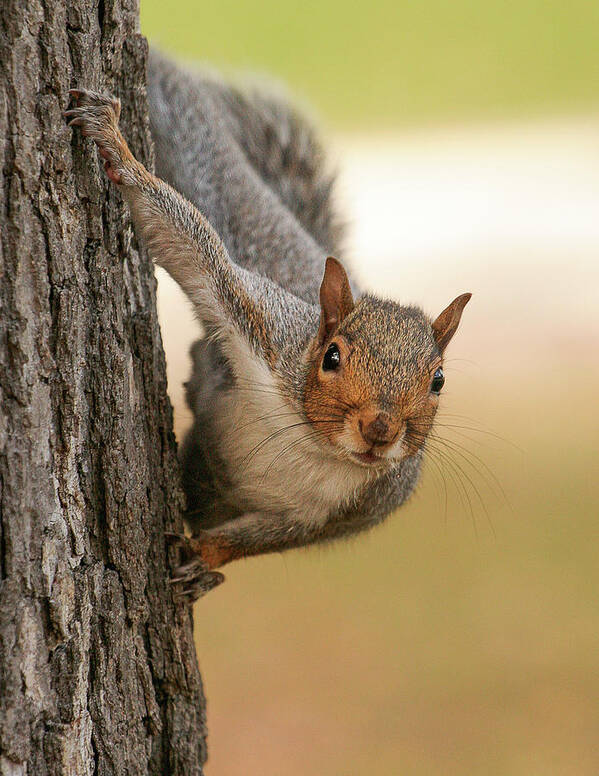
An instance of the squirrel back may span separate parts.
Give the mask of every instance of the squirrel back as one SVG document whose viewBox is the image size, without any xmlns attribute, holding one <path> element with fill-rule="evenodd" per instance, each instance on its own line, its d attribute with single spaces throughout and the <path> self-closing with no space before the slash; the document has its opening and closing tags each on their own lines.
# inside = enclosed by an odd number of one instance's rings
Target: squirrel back
<svg viewBox="0 0 599 776">
<path fill-rule="evenodd" d="M 334 175 L 329 170 L 324 153 L 313 128 L 283 96 L 256 86 L 236 87 L 208 70 L 185 71 L 155 51 L 150 51 L 148 70 L 148 94 L 151 132 L 154 141 L 156 172 L 197 206 L 217 231 L 233 260 L 241 266 L 269 278 L 309 303 L 317 303 L 324 255 L 339 253 L 344 232 L 333 205 Z"/>
</svg>

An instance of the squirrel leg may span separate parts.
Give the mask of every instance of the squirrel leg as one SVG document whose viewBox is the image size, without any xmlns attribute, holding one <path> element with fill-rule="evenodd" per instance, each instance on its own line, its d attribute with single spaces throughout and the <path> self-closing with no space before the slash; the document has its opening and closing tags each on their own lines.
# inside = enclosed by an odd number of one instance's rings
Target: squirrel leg
<svg viewBox="0 0 599 776">
<path fill-rule="evenodd" d="M 149 172 L 132 154 L 118 127 L 120 104 L 118 99 L 83 89 L 72 89 L 70 93 L 75 105 L 64 113 L 70 125 L 79 127 L 82 133 L 97 143 L 109 179 L 119 186 L 129 205 L 135 226 L 140 233 L 153 259 L 171 275 L 194 304 L 202 322 L 209 330 L 221 332 L 226 336 L 241 336 L 256 351 L 271 358 L 270 333 L 273 327 L 266 315 L 266 308 L 257 297 L 256 280 L 231 261 L 221 239 L 204 216 L 189 202 L 167 184 Z"/>
<path fill-rule="evenodd" d="M 190 296 L 197 296 L 205 276 L 212 269 L 230 270 L 225 250 L 218 236 L 199 212 L 168 185 L 153 175 L 135 159 L 119 129 L 120 101 L 113 97 L 82 89 L 71 89 L 70 93 L 75 105 L 64 113 L 70 125 L 79 127 L 83 135 L 93 140 L 97 145 L 109 179 L 120 187 L 131 209 L 135 225 L 140 231 L 154 259 L 170 273 Z"/>
<path fill-rule="evenodd" d="M 71 89 L 69 93 L 75 102 L 75 107 L 65 111 L 64 116 L 69 119 L 69 126 L 79 126 L 84 136 L 90 137 L 98 146 L 100 154 L 105 160 L 104 165 L 105 171 L 112 182 L 118 185 L 134 180 L 144 172 L 149 176 L 144 167 L 135 160 L 118 128 L 121 106 L 120 99 L 113 97 L 82 89 Z"/>
<path fill-rule="evenodd" d="M 236 559 L 274 552 L 278 552 L 318 542 L 323 536 L 323 527 L 317 523 L 308 522 L 299 514 L 286 514 L 246 513 L 217 526 L 200 532 L 196 537 L 203 560 L 212 568 L 218 568 Z"/>
<path fill-rule="evenodd" d="M 366 530 L 379 523 L 400 502 L 390 493 L 390 501 L 381 509 L 369 510 L 367 504 L 352 508 L 323 524 L 308 521 L 299 513 L 278 514 L 250 513 L 229 520 L 216 527 L 198 532 L 193 538 L 176 536 L 183 546 L 185 562 L 175 570 L 172 582 L 183 584 L 182 596 L 193 601 L 207 590 L 224 580 L 223 575 L 213 570 L 237 559 L 286 550 L 334 539 Z M 217 575 L 219 581 L 214 583 L 212 575 Z"/>
<path fill-rule="evenodd" d="M 232 519 L 216 528 L 200 531 L 192 537 L 169 533 L 166 538 L 182 547 L 182 563 L 174 569 L 171 583 L 179 586 L 178 596 L 191 602 L 224 580 L 224 575 L 214 570 L 236 559 L 272 552 L 278 552 L 318 541 L 322 532 L 319 527 L 308 525 L 300 518 L 259 513 L 246 513 L 240 517 Z"/>
<path fill-rule="evenodd" d="M 167 532 L 166 539 L 172 545 L 178 545 L 181 549 L 183 562 L 174 569 L 170 583 L 177 586 L 174 594 L 176 599 L 187 602 L 192 603 L 223 582 L 225 578 L 223 574 L 212 570 L 214 566 L 204 557 L 206 553 L 202 542 L 195 538 Z M 218 559 L 212 558 L 213 563 Z"/>
</svg>

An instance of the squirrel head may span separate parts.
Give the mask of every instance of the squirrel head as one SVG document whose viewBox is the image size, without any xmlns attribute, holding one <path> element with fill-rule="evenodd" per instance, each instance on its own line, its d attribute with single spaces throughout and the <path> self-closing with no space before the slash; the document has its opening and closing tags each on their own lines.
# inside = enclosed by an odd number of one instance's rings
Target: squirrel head
<svg viewBox="0 0 599 776">
<path fill-rule="evenodd" d="M 304 394 L 304 411 L 319 437 L 331 443 L 338 454 L 367 467 L 388 466 L 416 453 L 421 449 L 432 426 L 444 380 L 442 368 L 444 350 L 458 328 L 463 309 L 471 297 L 469 293 L 460 295 L 433 321 L 417 308 L 407 307 L 366 294 L 355 303 L 345 271 L 338 260 L 328 257 L 320 292 L 321 315 L 318 332 L 309 349 L 309 367 Z"/>
</svg>

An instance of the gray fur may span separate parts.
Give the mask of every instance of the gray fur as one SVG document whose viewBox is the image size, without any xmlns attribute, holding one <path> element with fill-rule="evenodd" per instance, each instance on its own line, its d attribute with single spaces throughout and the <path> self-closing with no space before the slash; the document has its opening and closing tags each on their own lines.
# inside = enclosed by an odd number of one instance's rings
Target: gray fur
<svg viewBox="0 0 599 776">
<path fill-rule="evenodd" d="M 246 94 L 224 83 L 214 74 L 186 72 L 152 51 L 149 59 L 148 88 L 152 134 L 155 144 L 157 173 L 198 207 L 219 235 L 232 259 L 240 266 L 268 278 L 303 300 L 316 305 L 326 252 L 337 248 L 339 232 L 331 204 L 332 177 L 324 171 L 321 151 L 310 129 L 285 105 L 258 93 Z"/>
</svg>

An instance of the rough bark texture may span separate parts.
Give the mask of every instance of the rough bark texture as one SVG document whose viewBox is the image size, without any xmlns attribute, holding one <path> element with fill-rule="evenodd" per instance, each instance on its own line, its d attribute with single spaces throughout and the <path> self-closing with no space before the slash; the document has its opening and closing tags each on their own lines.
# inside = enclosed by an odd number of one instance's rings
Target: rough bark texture
<svg viewBox="0 0 599 776">
<path fill-rule="evenodd" d="M 68 89 L 76 85 L 115 92 L 123 101 L 122 123 L 135 155 L 151 164 L 145 93 L 146 42 L 138 32 L 138 0 L 2 0 L 0 7 L 0 403 L 0 775 L 91 774 L 200 774 L 205 756 L 204 701 L 188 612 L 172 603 L 164 529 L 181 530 L 178 473 L 155 300 L 155 282 L 148 258 L 136 248 L 125 206 L 103 176 L 94 145 L 66 127 L 62 114 L 68 102 Z"/>
</svg>

